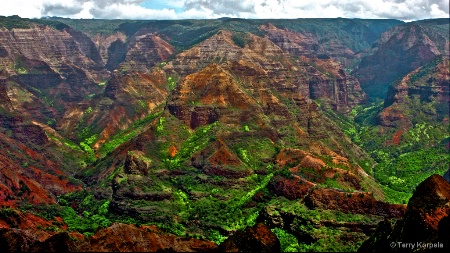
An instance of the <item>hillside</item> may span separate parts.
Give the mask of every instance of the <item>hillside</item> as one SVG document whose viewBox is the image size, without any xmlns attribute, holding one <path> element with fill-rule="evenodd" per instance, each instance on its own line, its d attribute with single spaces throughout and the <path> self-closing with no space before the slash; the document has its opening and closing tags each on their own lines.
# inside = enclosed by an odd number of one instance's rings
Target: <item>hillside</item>
<svg viewBox="0 0 450 253">
<path fill-rule="evenodd" d="M 0 16 L 0 228 L 0 245 L 15 249 L 9 238 L 16 236 L 27 242 L 27 250 L 49 248 L 56 250 L 83 251 L 90 247 L 107 250 L 155 250 L 200 251 L 218 248 L 244 249 L 233 235 L 240 234 L 259 247 L 264 239 L 283 251 L 354 251 L 375 232 L 378 223 L 384 219 L 401 218 L 408 209 L 405 204 L 418 184 L 433 173 L 443 174 L 448 140 L 448 59 L 439 49 L 433 61 L 410 61 L 409 71 L 391 85 L 385 103 L 368 104 L 373 95 L 367 87 L 369 72 L 382 66 L 374 59 L 388 48 L 396 33 L 413 33 L 417 36 L 426 36 L 437 49 L 442 46 L 441 21 L 418 21 L 415 25 L 394 20 L 325 19 L 265 20 L 232 19 L 156 21 L 45 19 L 34 20 Z M 134 249 L 126 243 L 111 245 L 109 237 L 116 238 L 121 228 L 141 238 Z M 145 244 L 143 237 L 161 242 L 158 247 Z M 168 248 L 168 241 L 176 241 L 174 248 Z M 416 25 L 422 30 L 403 30 Z M 382 79 L 388 75 L 373 75 Z"/>
<path fill-rule="evenodd" d="M 415 21 L 394 27 L 382 34 L 380 38 L 372 46 L 372 53 L 364 57 L 353 73 L 361 83 L 362 87 L 370 98 L 384 98 L 387 92 L 389 85 L 401 78 L 410 72 L 428 63 L 439 55 L 450 56 L 450 44 L 448 35 L 449 27 L 449 19 L 436 19 L 434 20 L 427 20 Z"/>
</svg>

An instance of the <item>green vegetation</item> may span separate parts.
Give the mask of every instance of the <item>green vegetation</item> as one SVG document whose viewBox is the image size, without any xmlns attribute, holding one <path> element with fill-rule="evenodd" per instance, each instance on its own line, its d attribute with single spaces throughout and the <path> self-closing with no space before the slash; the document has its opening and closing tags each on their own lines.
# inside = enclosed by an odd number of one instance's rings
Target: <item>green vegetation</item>
<svg viewBox="0 0 450 253">
<path fill-rule="evenodd" d="M 79 19 L 57 18 L 53 18 L 50 20 L 32 20 L 37 21 L 49 23 L 53 22 L 54 23 L 64 24 L 68 25 L 89 35 L 101 34 L 104 35 L 110 35 L 117 31 L 120 25 L 126 22 L 125 20 L 113 20 L 91 19 Z"/>
<path fill-rule="evenodd" d="M 238 142 L 234 143 L 231 147 L 236 153 L 241 160 L 249 167 L 253 169 L 264 168 L 269 165 L 268 163 L 263 161 L 270 159 L 276 155 L 277 149 L 274 143 L 268 138 L 263 138 L 243 137 Z M 245 125 L 244 130 L 245 132 Z"/>
<path fill-rule="evenodd" d="M 0 27 L 4 27 L 9 30 L 13 29 L 14 28 L 21 28 L 23 29 L 30 28 L 32 23 L 29 19 L 23 19 L 16 15 L 8 17 L 0 16 Z"/>
<path fill-rule="evenodd" d="M 267 205 L 271 211 L 271 214 L 276 217 L 282 213 L 294 217 L 292 223 L 286 224 L 284 228 L 276 228 L 272 229 L 280 241 L 282 250 L 286 252 L 330 252 L 355 252 L 365 239 L 365 235 L 361 232 L 353 231 L 344 227 L 347 222 L 371 225 L 374 226 L 384 218 L 379 216 L 348 214 L 333 210 L 310 209 L 296 201 L 290 201 L 282 197 L 278 197 L 271 200 Z M 297 235 L 301 238 L 310 238 L 307 242 L 298 239 L 294 236 Z M 334 226 L 323 226 L 328 222 L 333 222 Z"/>
<path fill-rule="evenodd" d="M 170 76 L 168 77 L 167 78 L 167 84 L 169 88 L 170 91 L 174 90 L 176 86 L 178 80 L 179 79 L 171 76 Z"/>
<path fill-rule="evenodd" d="M 414 83 L 421 80 L 422 79 L 427 79 L 432 75 L 435 73 L 435 69 L 439 63 L 440 64 L 443 60 L 443 56 L 441 55 L 438 56 L 426 65 L 421 68 L 421 70 L 414 74 L 410 76 L 410 82 L 413 83 Z M 427 82 L 421 82 L 422 85 L 427 84 Z"/>
<path fill-rule="evenodd" d="M 446 171 L 450 156 L 444 146 L 450 135 L 440 112 L 447 108 L 428 97 L 412 96 L 404 99 L 407 106 L 394 108 L 412 120 L 408 124 L 382 127 L 377 124 L 377 116 L 385 106 L 383 101 L 376 101 L 369 105 L 358 105 L 347 115 L 342 115 L 331 110 L 329 103 L 322 99 L 316 101 L 329 121 L 323 117 L 321 109 L 317 114 L 325 120 L 327 138 L 304 134 L 308 131 L 314 132 L 315 114 L 305 111 L 298 101 L 274 92 L 274 96 L 285 105 L 293 119 L 300 119 L 294 124 L 285 124 L 284 114 L 269 114 L 237 118 L 245 121 L 231 120 L 238 107 L 226 109 L 219 121 L 195 128 L 171 114 L 161 105 L 156 112 L 146 116 L 140 113 L 148 110 L 152 101 L 133 95 L 132 104 L 125 107 L 125 114 L 132 117 L 145 116 L 129 125 L 126 118 L 116 124 L 127 129 L 112 133 L 110 138 L 95 151 L 94 144 L 102 141 L 97 117 L 103 109 L 125 101 L 102 97 L 101 93 L 88 90 L 89 95 L 80 102 L 82 117 L 72 133 L 67 134 L 75 141 L 47 133 L 51 153 L 40 152 L 52 162 L 53 149 L 64 152 L 54 160 L 77 172 L 76 176 L 84 180 L 87 190 L 74 192 L 58 197 L 58 205 L 21 206 L 22 210 L 31 212 L 48 220 L 60 215 L 71 230 L 90 235 L 114 222 L 120 222 L 144 225 L 154 224 L 164 231 L 181 236 L 205 238 L 220 243 L 226 239 L 225 235 L 255 224 L 269 208 L 273 208 L 272 216 L 289 217 L 289 222 L 272 229 L 280 240 L 283 251 L 355 251 L 367 235 L 353 230 L 355 223 L 373 226 L 383 217 L 343 213 L 332 210 L 310 209 L 298 200 L 290 201 L 271 192 L 268 186 L 274 175 L 294 179 L 289 167 L 278 168 L 276 158 L 282 148 L 314 149 L 310 146 L 313 141 L 349 156 L 352 166 L 357 163 L 380 183 L 388 201 L 394 203 L 406 203 L 417 185 L 429 175 Z M 267 24 L 268 20 L 221 19 L 215 20 L 130 21 L 53 19 L 43 21 L 0 17 L 0 26 L 9 29 L 30 27 L 34 22 L 51 25 L 57 29 L 64 29 L 73 26 L 91 36 L 99 33 L 105 35 L 121 32 L 129 39 L 141 29 L 151 28 L 163 35 L 179 51 L 189 48 L 224 29 L 232 31 L 232 41 L 243 49 L 251 43 L 250 32 L 262 37 L 266 32 L 258 27 Z M 317 37 L 323 49 L 340 47 L 349 48 L 357 52 L 369 46 L 383 29 L 398 23 L 397 21 L 381 21 L 376 25 L 365 26 L 366 21 L 341 19 L 331 20 L 270 20 L 275 26 L 309 33 Z M 61 114 L 52 113 L 56 105 L 62 107 L 61 97 L 48 96 L 49 90 L 27 87 L 13 94 L 23 97 L 23 109 L 33 101 L 33 93 L 50 109 L 42 113 L 45 122 L 62 133 L 69 132 L 70 127 L 63 129 L 65 122 L 58 122 L 50 116 L 65 117 L 71 112 L 60 109 Z M 255 99 L 257 107 L 267 103 L 262 95 L 256 95 L 258 87 L 267 87 L 265 81 L 249 83 L 255 77 L 247 76 L 238 81 L 240 90 Z M 16 57 L 10 67 L 20 75 L 34 74 L 29 62 Z M 317 183 L 316 187 L 337 188 L 346 191 L 355 190 L 336 180 L 341 174 Z M 411 76 L 411 82 L 425 82 L 437 62 Z M 1 208 L 0 216 L 12 226 L 16 226 L 17 213 L 13 209 Z M 31 174 L 35 163 L 22 157 L 32 156 L 23 151 L 14 160 Z M 356 31 L 350 29 L 355 23 L 367 30 L 368 35 L 356 42 L 348 40 Z M 166 79 L 165 89 L 171 92 L 175 90 L 180 77 L 172 72 Z M 313 154 L 331 167 L 349 170 L 347 165 L 335 165 L 329 156 Z M 18 197 L 26 197 L 31 189 L 21 180 L 19 189 L 15 189 Z M 308 174 L 319 175 L 314 169 L 302 168 L 297 174 L 306 178 Z M 189 101 L 188 110 L 210 106 L 197 101 Z M 131 71 L 133 66 L 123 63 L 117 73 Z M 1 128 L 1 133 L 15 138 L 15 131 Z M 131 166 L 124 162 L 126 154 L 135 156 Z M 369 156 L 355 148 L 346 137 L 364 149 Z M 327 76 L 334 78 L 327 69 L 315 66 Z M 226 59 L 218 56 L 210 62 L 221 63 Z M 160 72 L 169 63 L 169 59 L 159 64 Z M 286 92 L 295 81 L 291 78 L 286 83 Z M 82 185 L 77 179 L 71 178 L 68 182 Z M 2 116 L 10 112 L 2 107 Z M 112 88 L 93 85 L 95 89 Z M 271 60 L 281 60 L 282 56 L 275 56 Z M 97 85 L 106 86 L 106 79 Z M 120 213 L 121 203 L 126 210 Z M 94 106 L 99 99 L 102 106 Z M 203 118 L 192 123 L 204 122 Z M 57 226 L 47 230 L 58 230 Z M 5 152 L 12 154 L 8 147 Z"/>
<path fill-rule="evenodd" d="M 100 82 L 97 84 L 100 86 L 105 86 L 107 84 L 107 80 L 105 80 Z"/>
<path fill-rule="evenodd" d="M 92 235 L 96 232 L 98 228 L 104 227 L 108 227 L 111 223 L 111 222 L 103 216 L 98 214 L 92 214 L 88 211 L 84 211 L 81 215 L 76 213 L 72 208 L 67 206 L 63 206 L 62 209 L 61 215 L 69 227 L 69 231 L 76 231 L 84 234 L 85 235 Z"/>
<path fill-rule="evenodd" d="M 213 123 L 205 126 L 199 127 L 181 144 L 181 148 L 174 157 L 165 159 L 164 161 L 169 168 L 178 168 L 181 164 L 184 161 L 191 158 L 192 154 L 206 147 L 206 145 L 210 142 L 211 138 L 210 139 L 209 133 L 212 128 L 217 125 L 217 123 Z M 163 128 L 164 119 L 165 118 L 161 117 L 159 123 L 160 123 L 157 128 L 157 132 L 161 132 Z"/>
<path fill-rule="evenodd" d="M 17 67 L 16 70 L 18 74 L 27 74 L 28 72 L 25 68 L 21 67 Z"/>
<path fill-rule="evenodd" d="M 106 200 L 97 200 L 92 194 L 85 191 L 81 191 L 79 192 L 73 192 L 59 197 L 59 202 L 61 206 L 60 214 L 69 227 L 69 230 L 73 231 L 77 231 L 86 235 L 92 235 L 98 228 L 107 227 L 111 224 L 111 222 L 108 217 L 108 210 L 110 202 Z M 79 203 L 76 211 L 70 206 L 73 202 Z"/>
<path fill-rule="evenodd" d="M 248 44 L 252 41 L 251 40 L 248 34 L 241 32 L 235 32 L 234 34 L 233 32 L 232 38 L 233 42 L 238 46 L 242 48 L 243 48 Z"/>
<path fill-rule="evenodd" d="M 207 227 L 214 227 L 219 226 L 224 229 L 232 231 L 254 225 L 259 214 L 260 207 L 247 209 L 243 208 L 244 204 L 248 203 L 257 192 L 266 187 L 273 174 L 271 174 L 265 177 L 258 178 L 259 184 L 252 184 L 252 188 L 248 192 L 244 192 L 241 190 L 234 190 L 230 192 L 225 189 L 220 188 L 216 188 L 210 192 L 216 192 L 207 197 L 194 201 L 190 202 L 189 214 L 188 219 L 191 220 L 199 220 Z M 232 196 L 228 201 L 220 201 L 217 197 L 222 195 L 225 194 Z M 205 236 L 210 239 L 214 240 L 217 235 L 215 231 L 210 231 Z M 195 190 L 202 186 L 198 185 L 192 190 Z M 249 177 L 247 180 L 251 180 Z"/>
<path fill-rule="evenodd" d="M 156 112 L 158 113 L 151 114 L 145 117 L 144 119 L 135 121 L 128 129 L 121 131 L 115 135 L 108 141 L 102 145 L 98 151 L 101 157 L 103 157 L 110 153 L 122 144 L 137 136 L 138 134 L 142 132 L 145 127 L 154 119 L 158 117 L 162 112 Z"/>
<path fill-rule="evenodd" d="M 97 200 L 92 194 L 85 191 L 78 191 L 63 195 L 58 197 L 59 205 L 49 205 L 45 204 L 35 205 L 27 204 L 23 203 L 20 207 L 21 212 L 30 212 L 47 220 L 55 219 L 55 217 L 62 217 L 64 221 L 68 226 L 68 231 L 76 231 L 82 233 L 87 236 L 93 235 L 97 230 L 99 228 L 107 227 L 111 225 L 108 210 L 110 202 L 106 200 Z M 52 230 L 58 231 L 57 227 L 53 226 L 45 229 Z M 75 211 L 71 206 L 77 205 L 77 209 Z M 13 212 L 12 214 L 8 214 L 8 217 L 15 217 Z M 0 209 L 0 217 L 3 211 L 5 209 Z M 54 223 L 52 223 L 56 225 L 63 225 Z"/>
<path fill-rule="evenodd" d="M 335 121 L 348 137 L 361 146 L 369 153 L 375 162 L 372 168 L 361 163 L 359 164 L 381 184 L 386 196 L 386 201 L 394 203 L 406 203 L 417 185 L 432 174 L 443 174 L 448 168 L 449 155 L 442 143 L 450 134 L 446 126 L 422 113 L 424 107 L 428 103 L 422 103 L 417 98 L 411 97 L 406 99 L 407 109 L 401 109 L 406 117 L 411 117 L 413 126 L 409 128 L 384 128 L 376 125 L 376 117 L 383 108 L 383 102 L 378 101 L 364 107 L 358 106 L 353 109 L 349 118 L 326 110 L 327 115 Z"/>
<path fill-rule="evenodd" d="M 13 209 L 8 207 L 2 207 L 0 210 L 0 219 L 4 221 L 10 226 L 13 228 L 19 227 L 18 226 L 17 221 L 20 217 L 18 213 Z"/>
<path fill-rule="evenodd" d="M 450 156 L 443 146 L 441 149 L 431 148 L 424 148 L 424 149 L 401 154 L 392 159 L 392 155 L 388 154 L 387 156 L 383 157 L 378 154 L 379 159 L 381 160 L 375 169 L 375 177 L 384 185 L 388 186 L 392 189 L 400 192 L 411 193 L 417 185 L 428 177 L 433 174 L 439 174 L 443 175 L 448 169 L 448 163 Z"/>
<path fill-rule="evenodd" d="M 88 114 L 92 113 L 93 110 L 92 107 L 91 108 L 90 106 L 86 109 L 85 114 Z"/>
<path fill-rule="evenodd" d="M 293 235 L 289 233 L 288 233 L 284 230 L 279 228 L 275 228 L 270 230 L 272 230 L 272 231 L 277 237 L 280 241 L 281 247 L 281 252 L 300 252 L 300 247 L 297 238 Z"/>
</svg>

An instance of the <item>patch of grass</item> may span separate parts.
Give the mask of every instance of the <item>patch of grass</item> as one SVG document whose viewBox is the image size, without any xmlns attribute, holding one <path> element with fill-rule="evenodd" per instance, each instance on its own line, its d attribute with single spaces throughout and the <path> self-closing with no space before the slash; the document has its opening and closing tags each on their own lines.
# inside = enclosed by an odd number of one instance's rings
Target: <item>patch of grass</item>
<svg viewBox="0 0 450 253">
<path fill-rule="evenodd" d="M 241 32 L 234 32 L 232 36 L 232 39 L 235 44 L 240 47 L 243 48 L 248 44 L 251 42 L 250 36 L 248 34 Z"/>
<path fill-rule="evenodd" d="M 168 168 L 176 168 L 180 167 L 181 163 L 191 158 L 194 153 L 203 149 L 204 149 L 211 139 L 209 133 L 213 127 L 217 125 L 217 122 L 210 124 L 205 126 L 199 127 L 181 144 L 181 148 L 173 158 L 168 158 L 164 160 L 164 161 Z"/>
<path fill-rule="evenodd" d="M 297 238 L 293 235 L 280 228 L 274 228 L 270 230 L 276 235 L 280 242 L 281 246 L 281 252 L 300 252 L 300 247 Z"/>
<path fill-rule="evenodd" d="M 108 217 L 108 211 L 110 202 L 106 200 L 97 200 L 92 194 L 85 191 L 78 192 L 75 192 L 59 197 L 59 201 L 61 205 L 61 210 L 60 214 L 68 226 L 70 231 L 76 231 L 88 235 L 92 235 L 99 228 L 111 226 L 111 222 Z M 78 203 L 78 207 L 75 211 L 70 205 L 73 203 Z"/>
<path fill-rule="evenodd" d="M 130 140 L 138 135 L 147 126 L 149 122 L 161 115 L 162 111 L 152 114 L 151 114 L 144 118 L 145 119 L 135 121 L 129 128 L 120 132 L 115 135 L 108 141 L 102 145 L 98 151 L 100 157 L 103 157 L 110 153 L 122 144 Z"/>
</svg>

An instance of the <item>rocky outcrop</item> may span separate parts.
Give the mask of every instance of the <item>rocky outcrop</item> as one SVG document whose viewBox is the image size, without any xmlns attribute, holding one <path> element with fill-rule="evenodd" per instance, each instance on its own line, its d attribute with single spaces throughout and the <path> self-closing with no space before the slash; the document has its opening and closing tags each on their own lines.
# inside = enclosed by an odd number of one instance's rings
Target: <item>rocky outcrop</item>
<svg viewBox="0 0 450 253">
<path fill-rule="evenodd" d="M 1 114 L 0 119 L 0 187 L 3 191 L 0 195 L 0 202 L 8 206 L 14 206 L 16 202 L 23 200 L 35 204 L 39 204 L 44 203 L 51 204 L 55 203 L 57 195 L 64 194 L 81 188 L 81 185 L 68 182 L 69 173 L 61 171 L 62 165 L 59 159 L 54 145 L 47 136 L 46 132 L 40 124 L 33 122 L 28 122 L 19 117 L 8 117 Z M 38 148 L 47 147 L 47 153 L 42 153 L 38 152 Z"/>
<path fill-rule="evenodd" d="M 450 214 L 450 184 L 439 175 L 432 175 L 417 186 L 416 190 L 410 200 L 404 217 L 393 225 L 390 221 L 386 221 L 379 226 L 376 233 L 360 247 L 359 252 L 427 252 L 430 250 L 434 250 L 438 251 L 446 249 L 450 246 L 450 241 L 448 237 L 448 229 L 449 227 L 448 218 Z M 402 247 L 407 244 L 415 245 L 413 247 Z M 385 244 L 386 240 L 390 243 Z M 396 243 L 391 245 L 392 242 Z"/>
<path fill-rule="evenodd" d="M 218 141 L 193 155 L 191 159 L 191 164 L 195 167 L 201 169 L 206 175 L 222 176 L 226 178 L 244 178 L 252 174 L 255 172 L 246 166 L 236 154 L 234 154 L 223 140 L 218 140 Z"/>
<path fill-rule="evenodd" d="M 43 129 L 39 126 L 35 124 L 28 122 L 21 117 L 17 116 L 0 115 L 0 127 L 5 129 L 9 129 L 11 133 L 9 135 L 13 138 L 21 142 L 26 143 L 42 146 L 48 144 L 48 138 Z"/>
<path fill-rule="evenodd" d="M 314 79 L 310 81 L 310 94 L 309 96 L 311 99 L 328 98 L 333 110 L 338 111 L 345 111 L 359 104 L 366 102 L 367 96 L 362 90 L 358 81 L 356 78 L 346 73 L 338 62 L 328 59 L 312 59 L 311 64 L 330 78 L 331 83 L 320 81 L 316 83 Z"/>
<path fill-rule="evenodd" d="M 129 216 L 136 217 L 141 216 L 140 218 L 144 220 L 156 220 L 159 218 L 148 216 L 148 214 L 153 214 L 162 208 L 158 206 L 158 202 L 166 200 L 173 201 L 174 197 L 171 189 L 162 190 L 160 184 L 161 182 L 155 177 L 149 177 L 150 171 L 151 160 L 143 155 L 143 152 L 139 151 L 129 151 L 125 159 L 123 172 L 117 173 L 112 181 L 112 199 L 110 209 L 110 211 L 120 214 L 125 214 Z M 140 205 L 131 205 L 135 201 L 143 201 L 148 204 L 144 206 Z M 146 186 L 137 188 L 136 186 L 145 186 Z"/>
<path fill-rule="evenodd" d="M 81 248 L 83 251 L 106 252 L 117 251 L 152 252 L 162 251 L 183 252 L 206 252 L 213 251 L 217 246 L 215 243 L 208 241 L 201 240 L 193 238 L 183 238 L 168 234 L 151 232 L 144 228 L 138 228 L 132 225 L 119 224 L 117 223 L 109 227 L 98 231 L 95 235 L 90 238 L 86 246 Z"/>
<path fill-rule="evenodd" d="M 143 158 L 143 152 L 137 151 L 129 151 L 126 157 L 124 167 L 124 172 L 128 174 L 143 175 L 147 176 L 149 171 L 149 164 L 152 162 L 147 158 Z"/>
<path fill-rule="evenodd" d="M 131 69 L 129 70 L 137 71 L 145 73 L 157 64 L 167 60 L 171 56 L 176 52 L 174 48 L 169 43 L 164 40 L 157 34 L 149 33 L 144 31 L 140 31 L 128 40 L 127 45 L 125 61 L 124 61 L 119 68 L 126 70 Z M 116 50 L 121 47 L 117 44 L 116 48 Z"/>
<path fill-rule="evenodd" d="M 109 72 L 105 69 L 94 43 L 84 34 L 74 29 L 62 24 L 53 27 L 45 25 L 30 23 L 29 28 L 13 28 L 8 30 L 1 27 L 0 34 L 0 42 L 4 52 L 0 58 L 0 67 L 6 82 L 7 95 L 11 103 L 10 112 L 17 113 L 42 123 L 47 123 L 53 127 L 63 118 L 65 113 L 89 98 L 100 93 L 104 88 L 97 84 L 102 82 L 108 78 Z M 78 121 L 80 118 L 73 118 L 72 121 Z M 71 122 L 75 125 L 79 122 Z"/>
<path fill-rule="evenodd" d="M 278 28 L 270 23 L 266 23 L 268 24 L 260 26 L 260 29 L 267 32 L 267 37 L 273 42 L 285 51 L 293 55 L 297 55 L 298 56 L 303 55 L 309 57 L 313 57 L 320 53 L 324 54 L 324 50 L 319 43 L 318 38 L 311 33 L 306 33 L 304 34 L 286 29 L 282 29 Z"/>
<path fill-rule="evenodd" d="M 299 200 L 305 203 L 306 206 L 312 209 L 324 209 L 337 210 L 347 213 L 353 213 L 369 215 L 376 215 L 386 217 L 401 217 L 405 211 L 405 205 L 395 205 L 376 200 L 373 195 L 362 191 L 362 187 L 363 181 L 373 181 L 374 179 L 367 175 L 358 167 L 351 166 L 347 158 L 342 157 L 325 147 L 313 143 L 308 151 L 290 148 L 281 150 L 276 157 L 275 161 L 279 168 L 290 168 L 279 175 L 273 177 L 269 184 L 269 188 L 273 193 L 291 200 Z M 317 185 L 331 183 L 335 186 L 332 188 L 322 188 Z M 323 157 L 325 154 L 328 158 L 326 160 L 317 156 Z M 379 189 L 371 188 L 370 191 L 379 191 Z M 377 193 L 378 198 L 383 196 Z M 325 163 L 324 160 L 333 162 Z"/>
<path fill-rule="evenodd" d="M 449 40 L 448 36 L 449 24 L 448 19 L 438 19 L 434 20 L 428 20 L 411 22 L 403 25 L 397 26 L 384 33 L 378 41 L 374 44 L 372 55 L 365 57 L 353 73 L 358 79 L 363 89 L 370 97 L 384 98 L 391 83 L 412 71 L 426 64 L 439 55 L 449 55 Z"/>
<path fill-rule="evenodd" d="M 178 55 L 163 68 L 170 73 L 176 73 L 182 77 L 200 71 L 211 63 L 220 64 L 232 74 L 237 76 L 244 85 L 256 92 L 266 89 L 271 89 L 281 93 L 291 94 L 299 91 L 304 97 L 313 99 L 324 98 L 335 110 L 346 112 L 355 105 L 363 102 L 365 98 L 357 80 L 345 73 L 340 65 L 332 60 L 310 60 L 304 57 L 299 60 L 295 61 L 279 47 L 268 39 L 259 37 L 252 34 L 246 34 L 248 42 L 243 48 L 235 44 L 233 38 L 234 34 L 228 31 L 219 31 L 218 33 L 194 47 Z"/>
<path fill-rule="evenodd" d="M 178 86 L 167 103 L 167 107 L 171 114 L 183 121 L 193 129 L 219 120 L 223 122 L 232 122 L 240 124 L 253 119 L 249 116 L 259 112 L 262 113 L 261 109 L 255 106 L 256 102 L 252 98 L 248 96 L 229 73 L 216 64 L 213 64 L 199 72 L 188 76 L 184 79 L 183 83 Z"/>
<path fill-rule="evenodd" d="M 84 72 L 85 76 L 94 80 L 99 80 L 103 78 L 107 75 L 100 57 L 92 41 L 86 36 L 80 32 L 68 27 L 58 30 L 52 28 L 47 26 L 32 25 L 30 29 L 24 29 L 16 28 L 9 30 L 4 29 L 0 30 L 0 41 L 4 48 L 8 53 L 8 59 L 3 59 L 3 61 L 8 61 L 13 63 L 13 68 L 6 68 L 11 74 L 18 70 L 23 72 L 26 71 L 30 72 L 30 69 L 25 69 L 20 64 L 15 57 L 18 55 L 31 60 L 35 60 L 45 62 L 49 65 L 51 69 L 60 74 L 64 78 L 71 78 L 71 68 L 76 66 Z"/>
<path fill-rule="evenodd" d="M 315 185 L 315 184 L 309 181 L 297 176 L 293 176 L 293 178 L 275 177 L 272 179 L 269 185 L 269 189 L 276 194 L 280 196 L 283 196 L 290 200 L 298 199 L 302 199 L 309 194 L 309 193 Z"/>
<path fill-rule="evenodd" d="M 108 70 L 113 71 L 118 65 L 124 61 L 127 53 L 126 49 L 126 45 L 127 37 L 126 35 L 120 32 L 116 32 L 116 33 L 108 35 L 95 34 L 92 39 L 100 55 L 105 66 Z"/>
<path fill-rule="evenodd" d="M 367 175 L 359 166 L 351 164 L 348 158 L 339 155 L 323 145 L 313 142 L 308 149 L 303 150 L 290 148 L 283 149 L 277 154 L 275 162 L 279 168 L 288 168 L 291 175 L 286 178 L 280 177 L 275 177 L 271 182 L 272 190 L 279 195 L 284 196 L 289 199 L 303 199 L 316 184 L 320 184 L 332 182 L 337 188 L 354 191 L 361 191 L 363 180 L 368 180 L 373 182 L 375 186 L 374 179 Z M 367 190 L 374 191 L 381 191 L 375 187 Z M 278 190 L 276 185 L 282 186 Z M 302 194 L 290 194 L 297 192 Z M 381 195 L 377 194 L 377 197 L 382 197 Z"/>
<path fill-rule="evenodd" d="M 386 99 L 384 105 L 385 109 L 378 114 L 377 120 L 379 125 L 387 127 L 404 128 L 411 127 L 414 118 L 421 114 L 426 117 L 428 122 L 433 122 L 437 120 L 438 124 L 444 123 L 444 119 L 448 117 L 448 111 L 450 100 L 449 92 L 450 82 L 449 60 L 448 57 L 438 56 L 432 62 L 413 71 L 400 80 L 389 87 Z M 411 100 L 417 100 L 421 102 L 415 106 Z M 414 108 L 413 112 L 410 108 Z"/>
<path fill-rule="evenodd" d="M 248 227 L 244 230 L 239 230 L 229 237 L 223 242 L 219 245 L 218 250 L 222 252 L 280 252 L 280 241 L 272 231 L 267 226 L 262 223 L 259 223 L 252 227 Z"/>
<path fill-rule="evenodd" d="M 314 21 L 311 23 L 304 19 L 299 19 L 295 21 L 287 23 L 273 20 L 269 23 L 264 24 L 259 26 L 260 29 L 266 32 L 266 37 L 290 54 L 298 56 L 304 56 L 325 59 L 331 58 L 340 61 L 347 68 L 352 68 L 360 61 L 360 57 L 365 54 L 364 50 L 369 47 L 374 41 L 378 39 L 381 33 L 394 26 L 403 23 L 397 20 L 375 20 L 368 22 L 352 19 L 335 19 L 337 20 L 324 19 L 320 20 L 320 25 Z"/>
<path fill-rule="evenodd" d="M 309 216 L 302 212 L 298 213 L 284 209 L 274 205 L 268 205 L 262 209 L 257 221 L 266 223 L 269 227 L 282 229 L 296 237 L 299 243 L 310 245 L 320 240 L 321 234 L 313 231 L 324 229 L 338 229 L 340 232 L 338 236 L 339 240 L 345 244 L 349 243 L 350 244 L 354 243 L 373 234 L 377 227 L 377 223 L 383 220 L 383 216 L 371 216 L 371 221 L 347 221 L 337 220 L 330 218 L 321 217 L 321 219 L 313 218 L 313 216 Z"/>
<path fill-rule="evenodd" d="M 405 205 L 390 204 L 376 200 L 371 194 L 363 192 L 345 192 L 332 189 L 314 189 L 305 199 L 305 205 L 313 209 L 317 208 L 320 209 L 324 209 L 339 210 L 346 213 L 371 214 L 391 218 L 399 218 L 403 216 L 405 212 Z"/>
<path fill-rule="evenodd" d="M 103 95 L 97 97 L 88 103 L 81 103 L 76 107 L 70 107 L 64 115 L 57 125 L 57 129 L 66 135 L 76 139 L 74 128 L 85 128 L 89 127 L 94 130 L 94 133 L 98 133 L 98 137 L 93 146 L 96 150 L 119 131 L 127 128 L 134 122 L 142 119 L 154 112 L 154 109 L 164 104 L 169 93 L 164 73 L 158 70 L 145 74 L 131 71 L 131 72 L 122 73 L 118 71 L 114 72 L 111 78 L 107 83 Z M 89 113 L 88 108 L 91 108 Z"/>
<path fill-rule="evenodd" d="M 30 230 L 10 229 L 0 229 L 0 247 L 7 252 L 110 252 L 122 252 L 126 251 L 135 252 L 209 252 L 213 251 L 218 247 L 215 243 L 208 241 L 191 238 L 184 238 L 152 230 L 149 228 L 139 228 L 133 225 L 115 223 L 108 228 L 100 229 L 91 238 L 73 239 L 67 232 L 57 233 L 50 233 L 40 230 L 34 231 Z"/>
</svg>

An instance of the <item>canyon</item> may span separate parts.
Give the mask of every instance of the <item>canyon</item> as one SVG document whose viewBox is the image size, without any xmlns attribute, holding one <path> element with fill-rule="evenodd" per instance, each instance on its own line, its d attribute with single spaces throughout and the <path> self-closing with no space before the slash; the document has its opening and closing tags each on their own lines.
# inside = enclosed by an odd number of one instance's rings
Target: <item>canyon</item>
<svg viewBox="0 0 450 253">
<path fill-rule="evenodd" d="M 13 16 L 0 18 L 0 244 L 11 251 L 123 251 L 246 251 L 250 245 L 264 251 L 314 251 L 375 249 L 379 234 L 398 233 L 421 208 L 416 202 L 442 188 L 421 186 L 431 184 L 444 185 L 442 177 L 448 157 L 449 54 L 448 19 L 426 20 L 406 23 L 396 20 L 322 19 L 274 20 L 253 20 L 237 19 L 153 21 L 75 20 L 59 18 L 24 19 Z M 440 206 L 433 213 L 433 239 L 439 234 L 436 224 L 445 224 L 447 215 Z M 392 219 L 399 219 L 398 224 L 390 225 Z M 449 196 L 435 193 L 447 201 Z"/>
</svg>

